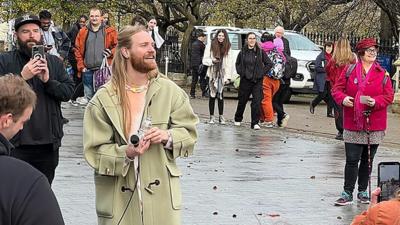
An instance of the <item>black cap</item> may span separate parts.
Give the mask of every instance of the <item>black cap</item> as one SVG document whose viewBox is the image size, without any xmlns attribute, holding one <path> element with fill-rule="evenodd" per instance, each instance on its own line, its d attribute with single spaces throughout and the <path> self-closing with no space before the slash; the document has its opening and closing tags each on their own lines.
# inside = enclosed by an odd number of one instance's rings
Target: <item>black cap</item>
<svg viewBox="0 0 400 225">
<path fill-rule="evenodd" d="M 34 15 L 26 15 L 19 17 L 15 19 L 14 28 L 16 32 L 20 26 L 31 23 L 37 24 L 40 28 L 41 24 L 41 23 L 38 16 Z"/>
</svg>

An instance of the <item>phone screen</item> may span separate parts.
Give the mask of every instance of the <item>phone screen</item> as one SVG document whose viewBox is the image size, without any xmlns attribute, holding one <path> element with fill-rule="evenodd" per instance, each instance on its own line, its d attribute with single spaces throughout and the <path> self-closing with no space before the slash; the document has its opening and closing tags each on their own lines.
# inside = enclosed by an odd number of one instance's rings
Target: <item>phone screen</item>
<svg viewBox="0 0 400 225">
<path fill-rule="evenodd" d="M 381 193 L 379 197 L 378 198 L 378 202 L 385 201 L 390 199 L 394 197 L 393 195 L 395 192 L 400 186 L 400 163 L 396 162 L 383 162 L 378 165 L 378 184 L 381 189 Z"/>
</svg>

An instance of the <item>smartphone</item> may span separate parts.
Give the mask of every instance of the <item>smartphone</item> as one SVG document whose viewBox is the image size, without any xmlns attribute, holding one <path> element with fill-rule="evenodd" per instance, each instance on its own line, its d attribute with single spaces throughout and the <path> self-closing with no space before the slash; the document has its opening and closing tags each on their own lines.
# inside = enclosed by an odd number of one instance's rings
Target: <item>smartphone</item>
<svg viewBox="0 0 400 225">
<path fill-rule="evenodd" d="M 360 98 L 360 103 L 363 104 L 367 104 L 368 103 L 368 99 L 370 99 L 370 96 L 365 96 L 361 95 Z"/>
<path fill-rule="evenodd" d="M 44 46 L 42 45 L 34 45 L 32 48 L 32 58 L 38 58 L 40 59 L 45 58 L 45 53 Z"/>
<path fill-rule="evenodd" d="M 381 193 L 378 197 L 378 202 L 389 200 L 394 197 L 394 194 L 396 190 L 400 187 L 400 163 L 398 162 L 382 162 L 378 164 L 378 185 L 381 189 Z"/>
</svg>

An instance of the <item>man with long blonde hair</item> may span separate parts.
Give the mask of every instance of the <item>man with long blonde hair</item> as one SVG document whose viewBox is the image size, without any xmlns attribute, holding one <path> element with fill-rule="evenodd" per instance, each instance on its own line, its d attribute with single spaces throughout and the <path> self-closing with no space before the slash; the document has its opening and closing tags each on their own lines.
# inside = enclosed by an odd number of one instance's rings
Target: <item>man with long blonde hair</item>
<svg viewBox="0 0 400 225">
<path fill-rule="evenodd" d="M 97 91 L 86 109 L 84 120 L 84 154 L 87 161 L 95 171 L 96 197 L 96 205 L 99 225 L 117 224 L 121 225 L 142 224 L 150 225 L 167 224 L 180 225 L 181 196 L 179 178 L 181 173 L 175 162 L 176 157 L 186 157 L 192 154 L 197 137 L 196 125 L 198 120 L 191 107 L 186 93 L 166 77 L 158 72 L 155 57 L 154 41 L 143 26 L 127 26 L 118 34 L 118 41 L 112 66 L 112 80 Z"/>
</svg>

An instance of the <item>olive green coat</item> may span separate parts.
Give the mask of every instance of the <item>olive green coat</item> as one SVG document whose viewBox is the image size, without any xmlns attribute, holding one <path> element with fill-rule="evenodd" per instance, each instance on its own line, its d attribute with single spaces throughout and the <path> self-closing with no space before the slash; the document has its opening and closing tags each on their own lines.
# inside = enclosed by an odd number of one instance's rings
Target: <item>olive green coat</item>
<svg viewBox="0 0 400 225">
<path fill-rule="evenodd" d="M 181 198 L 180 181 L 181 172 L 174 161 L 178 157 L 186 157 L 192 154 L 197 138 L 196 126 L 198 119 L 191 107 L 186 93 L 162 74 L 151 80 L 146 96 L 144 118 L 150 115 L 152 119 L 152 125 L 166 130 L 170 129 L 173 142 L 173 150 L 165 150 L 161 144 L 152 145 L 139 159 L 141 191 L 143 200 L 143 219 L 140 215 L 138 195 L 138 190 L 135 191 L 120 225 L 180 225 Z M 124 135 L 122 109 L 119 103 L 119 99 L 110 82 L 99 90 L 87 106 L 84 117 L 84 131 L 83 135 L 84 145 L 84 156 L 90 166 L 95 169 L 96 207 L 99 225 L 117 225 L 133 192 L 120 190 L 123 186 L 134 190 L 136 180 L 133 163 L 125 159 L 125 151 L 127 147 L 127 141 Z M 160 180 L 160 185 L 149 185 L 156 180 Z"/>
</svg>

